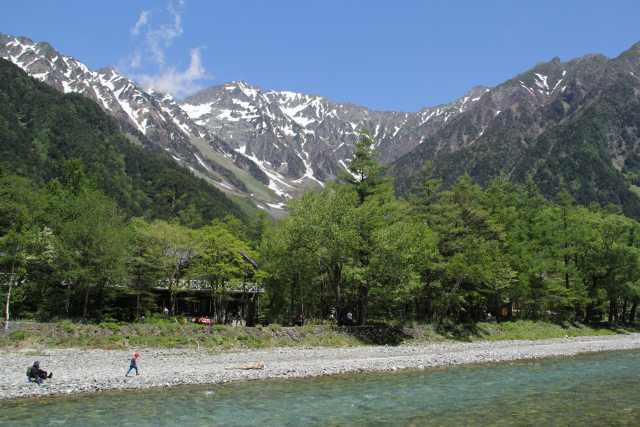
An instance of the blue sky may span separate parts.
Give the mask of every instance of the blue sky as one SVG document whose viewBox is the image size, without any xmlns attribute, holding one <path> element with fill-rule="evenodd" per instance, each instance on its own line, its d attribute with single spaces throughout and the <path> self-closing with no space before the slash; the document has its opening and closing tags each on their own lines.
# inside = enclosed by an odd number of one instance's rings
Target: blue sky
<svg viewBox="0 0 640 427">
<path fill-rule="evenodd" d="M 104 2 L 37 0 L 0 0 L 0 32 L 48 42 L 63 54 L 79 59 L 92 69 L 113 65 L 122 73 L 144 85 L 165 89 L 178 99 L 205 87 L 241 79 L 265 89 L 294 91 L 325 96 L 336 102 L 350 102 L 378 110 L 411 111 L 453 101 L 477 85 L 494 86 L 556 55 L 564 61 L 590 53 L 600 53 L 613 58 L 640 40 L 640 0 L 473 1 L 374 1 L 345 0 L 299 1 L 111 0 Z"/>
</svg>

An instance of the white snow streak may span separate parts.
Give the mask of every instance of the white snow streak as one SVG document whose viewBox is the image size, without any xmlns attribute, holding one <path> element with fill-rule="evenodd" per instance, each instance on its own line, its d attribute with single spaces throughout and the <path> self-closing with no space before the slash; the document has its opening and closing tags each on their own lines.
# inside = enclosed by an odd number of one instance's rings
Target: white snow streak
<svg viewBox="0 0 640 427">
<path fill-rule="evenodd" d="M 202 116 L 206 114 L 211 112 L 211 108 L 214 102 L 207 103 L 198 105 L 186 104 L 181 105 L 181 107 L 187 114 L 191 119 L 196 120 Z"/>
<path fill-rule="evenodd" d="M 269 178 L 269 183 L 268 188 L 275 192 L 279 196 L 287 198 L 291 198 L 289 191 L 293 189 L 293 187 L 286 183 L 283 177 L 272 170 L 271 166 L 268 162 L 260 160 L 256 157 L 246 153 L 246 145 L 234 150 L 239 153 L 240 153 L 258 165 L 265 173 Z"/>
<path fill-rule="evenodd" d="M 194 155 L 200 165 L 201 164 L 207 171 L 211 172 L 211 169 L 202 161 L 198 155 L 194 154 Z"/>
</svg>

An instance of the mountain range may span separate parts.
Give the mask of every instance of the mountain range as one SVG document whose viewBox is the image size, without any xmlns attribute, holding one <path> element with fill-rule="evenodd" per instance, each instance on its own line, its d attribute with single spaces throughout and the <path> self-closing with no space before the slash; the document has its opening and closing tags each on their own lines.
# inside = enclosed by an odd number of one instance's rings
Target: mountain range
<svg viewBox="0 0 640 427">
<path fill-rule="evenodd" d="M 31 77 L 13 63 L 0 58 L 0 166 L 0 175 L 8 174 L 25 177 L 37 188 L 56 188 L 55 180 L 64 181 L 63 175 L 69 170 L 74 170 L 75 177 L 85 172 L 93 186 L 117 203 L 119 211 L 129 217 L 139 217 L 148 219 L 179 220 L 194 227 L 202 226 L 214 220 L 233 218 L 247 225 L 251 224 L 254 217 L 260 217 L 255 206 L 242 205 L 165 155 L 135 145 L 121 132 L 119 124 L 103 110 L 101 106 L 84 96 L 74 93 L 64 94 L 49 85 Z"/>
<path fill-rule="evenodd" d="M 151 150 L 164 153 L 229 194 L 249 198 L 258 206 L 277 216 L 285 201 L 310 187 L 322 186 L 337 179 L 338 171 L 349 165 L 360 130 L 370 131 L 382 163 L 389 166 L 387 173 L 395 178 L 397 193 L 404 194 L 411 186 L 415 172 L 431 160 L 437 173 L 448 185 L 465 172 L 483 186 L 500 175 L 519 183 L 532 178 L 546 196 L 552 197 L 564 188 L 580 203 L 619 204 L 627 215 L 639 218 L 640 151 L 638 147 L 640 75 L 640 42 L 612 60 L 596 53 L 564 62 L 555 57 L 493 88 L 478 86 L 451 103 L 422 109 L 414 113 L 376 111 L 348 103 L 335 103 L 325 97 L 292 92 L 265 90 L 241 81 L 212 86 L 181 100 L 145 89 L 109 67 L 93 71 L 71 57 L 62 55 L 45 42 L 36 43 L 26 38 L 0 34 L 0 55 L 21 67 L 24 71 L 64 92 L 78 92 L 98 102 L 119 124 L 131 141 Z"/>
<path fill-rule="evenodd" d="M 483 185 L 500 176 L 521 184 L 531 178 L 546 197 L 555 197 L 561 190 L 567 190 L 576 201 L 584 205 L 596 202 L 603 206 L 611 204 L 621 206 L 624 214 L 640 219 L 639 155 L 640 150 L 640 42 L 636 44 L 613 60 L 600 55 L 589 55 L 563 63 L 557 58 L 541 64 L 492 89 L 463 114 L 453 119 L 410 153 L 394 161 L 389 173 L 396 178 L 396 190 L 401 194 L 411 186 L 413 173 L 428 160 L 433 162 L 439 176 L 449 185 L 462 173 L 468 173 L 476 183 Z"/>
<path fill-rule="evenodd" d="M 361 130 L 368 129 L 377 142 L 382 162 L 388 163 L 414 148 L 425 135 L 429 135 L 452 118 L 463 112 L 489 88 L 475 87 L 465 96 L 449 104 L 424 109 L 417 113 L 407 113 L 375 111 L 349 103 L 337 104 L 326 98 L 291 92 L 263 91 L 242 81 L 211 87 L 177 102 L 168 95 L 146 90 L 108 66 L 94 72 L 73 57 L 62 55 L 46 42 L 34 42 L 27 38 L 0 34 L 0 56 L 16 64 L 32 76 L 53 86 L 64 93 L 77 92 L 94 100 L 119 122 L 123 131 L 133 141 L 153 150 L 164 152 L 200 176 L 206 177 L 221 190 L 250 197 L 261 207 L 271 209 L 282 207 L 282 202 L 309 187 L 323 186 L 337 178 L 338 171 L 347 167 L 353 154 L 353 147 Z"/>
</svg>

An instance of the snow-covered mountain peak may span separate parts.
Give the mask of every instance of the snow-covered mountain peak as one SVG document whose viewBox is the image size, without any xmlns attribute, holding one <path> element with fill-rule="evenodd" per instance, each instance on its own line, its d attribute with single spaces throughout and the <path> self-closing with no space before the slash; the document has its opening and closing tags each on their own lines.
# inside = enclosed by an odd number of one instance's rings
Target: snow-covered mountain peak
<svg viewBox="0 0 640 427">
<path fill-rule="evenodd" d="M 481 102 L 489 88 L 476 87 L 459 99 L 450 103 L 426 108 L 414 113 L 373 110 L 350 103 L 336 103 L 325 97 L 290 91 L 263 90 L 244 81 L 234 81 L 210 87 L 179 101 L 165 94 L 146 90 L 122 75 L 113 66 L 92 71 L 74 58 L 61 55 L 47 44 L 0 35 L 0 55 L 19 65 L 30 74 L 66 92 L 78 92 L 95 100 L 121 123 L 125 131 L 141 141 L 152 141 L 168 154 L 196 172 L 211 178 L 220 186 L 233 188 L 250 193 L 243 182 L 218 163 L 223 158 L 272 190 L 263 202 L 279 202 L 310 186 L 321 186 L 337 178 L 340 171 L 347 168 L 353 156 L 354 145 L 363 129 L 371 133 L 383 164 L 392 162 L 415 148 L 449 122 Z M 544 68 L 522 77 L 522 84 L 531 89 L 553 92 L 558 86 L 558 76 Z"/>
<path fill-rule="evenodd" d="M 268 173 L 273 173 L 295 184 L 323 185 L 337 177 L 339 170 L 347 168 L 353 155 L 354 145 L 361 131 L 368 130 L 377 142 L 376 148 L 381 152 L 383 162 L 390 162 L 412 149 L 427 135 L 433 132 L 451 118 L 460 114 L 480 99 L 487 89 L 481 87 L 475 88 L 462 98 L 449 104 L 424 109 L 417 113 L 401 113 L 389 111 L 375 111 L 350 103 L 336 104 L 328 98 L 291 91 L 263 90 L 242 80 L 211 87 L 178 102 L 183 110 L 197 123 L 205 127 L 227 141 L 231 146 L 250 157 Z"/>
<path fill-rule="evenodd" d="M 18 38 L 0 33 L 0 56 L 19 66 L 33 77 L 47 83 L 65 93 L 76 92 L 93 99 L 118 121 L 123 131 L 135 141 L 150 148 L 157 147 L 171 157 L 197 174 L 206 178 L 223 190 L 246 194 L 248 190 L 239 175 L 251 175 L 258 183 L 269 184 L 266 175 L 249 159 L 236 152 L 214 134 L 192 120 L 171 96 L 146 90 L 119 73 L 112 67 L 105 67 L 93 72 L 81 62 L 71 57 L 62 55 L 47 43 L 36 43 L 25 37 Z M 262 192 L 263 202 L 280 202 L 278 195 Z"/>
</svg>

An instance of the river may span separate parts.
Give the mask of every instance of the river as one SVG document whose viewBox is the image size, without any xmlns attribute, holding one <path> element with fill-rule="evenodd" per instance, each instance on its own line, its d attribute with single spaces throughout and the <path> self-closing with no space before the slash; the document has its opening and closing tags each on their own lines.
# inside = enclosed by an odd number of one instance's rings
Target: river
<svg viewBox="0 0 640 427">
<path fill-rule="evenodd" d="M 63 425 L 67 426 L 110 425 L 161 426 L 194 425 L 409 425 L 637 425 L 640 421 L 640 350 L 588 354 L 570 357 L 405 371 L 282 380 L 268 380 L 205 386 L 187 386 L 158 389 L 43 397 L 0 401 L 0 425 Z"/>
</svg>

